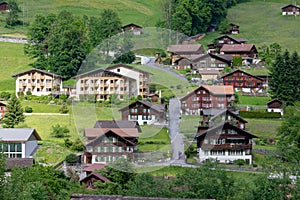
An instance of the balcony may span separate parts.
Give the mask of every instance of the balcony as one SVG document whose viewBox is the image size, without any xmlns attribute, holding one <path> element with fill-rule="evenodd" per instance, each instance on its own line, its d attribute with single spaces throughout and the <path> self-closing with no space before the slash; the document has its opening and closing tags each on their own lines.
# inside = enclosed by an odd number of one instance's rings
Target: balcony
<svg viewBox="0 0 300 200">
<path fill-rule="evenodd" d="M 204 144 L 200 147 L 205 150 L 221 150 L 225 149 L 238 150 L 243 150 L 252 149 L 252 144 L 231 144 L 227 143 L 229 144 L 214 144 L 216 145 Z"/>
</svg>

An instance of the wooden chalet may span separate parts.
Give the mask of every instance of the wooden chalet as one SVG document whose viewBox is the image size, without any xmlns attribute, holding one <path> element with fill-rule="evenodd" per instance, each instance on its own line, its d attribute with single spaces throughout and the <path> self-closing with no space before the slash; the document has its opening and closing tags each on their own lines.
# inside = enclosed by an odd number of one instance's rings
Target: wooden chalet
<svg viewBox="0 0 300 200">
<path fill-rule="evenodd" d="M 292 4 L 290 4 L 281 8 L 282 14 L 283 15 L 300 15 L 300 7 Z"/>
<path fill-rule="evenodd" d="M 94 183 L 100 181 L 104 183 L 105 182 L 111 181 L 109 179 L 96 172 L 94 172 L 90 174 L 81 180 L 80 181 L 80 185 L 84 185 L 85 187 L 86 188 L 92 190 L 94 189 Z"/>
<path fill-rule="evenodd" d="M 197 141 L 197 146 L 199 154 L 199 158 L 200 162 L 204 162 L 210 159 L 215 160 L 221 163 L 231 163 L 238 159 L 242 159 L 246 161 L 247 164 L 252 164 L 252 154 L 251 156 L 252 148 L 252 139 L 258 137 L 246 131 L 237 127 L 230 122 L 226 121 L 227 122 L 221 122 L 206 130 L 202 132 L 198 132 L 195 137 Z"/>
<path fill-rule="evenodd" d="M 166 105 L 164 104 L 154 104 L 150 102 L 146 101 L 136 101 L 125 107 L 119 110 L 122 114 L 122 120 L 136 121 L 140 124 L 148 124 L 161 123 L 165 123 L 166 119 L 166 113 L 165 115 L 166 109 Z"/>
<path fill-rule="evenodd" d="M 204 109 L 223 109 L 228 107 L 232 105 L 234 101 L 234 91 L 233 86 L 214 85 L 208 86 L 210 85 L 202 85 L 196 89 L 180 99 L 181 103 L 181 110 L 182 114 L 189 115 L 200 115 L 201 111 Z"/>
<path fill-rule="evenodd" d="M 229 30 L 231 34 L 239 34 L 240 33 L 239 26 L 239 25 L 232 23 L 228 24 L 230 25 L 230 30 Z"/>
<path fill-rule="evenodd" d="M 220 53 L 223 54 L 229 54 L 233 56 L 234 57 L 242 57 L 243 60 L 247 60 L 247 62 L 251 62 L 252 59 L 256 58 L 256 56 L 258 52 L 254 44 L 224 44 L 220 50 Z"/>
<path fill-rule="evenodd" d="M 283 102 L 277 99 L 274 99 L 268 102 L 267 103 L 267 111 L 270 112 L 279 112 L 282 116 L 283 114 Z"/>
<path fill-rule="evenodd" d="M 264 92 L 264 87 L 263 89 L 264 81 L 263 79 L 246 72 L 238 69 L 221 77 L 224 85 L 231 85 L 234 87 L 235 91 L 239 91 L 249 93 L 257 93 Z"/>
<path fill-rule="evenodd" d="M 216 44 L 216 48 L 217 48 L 221 49 L 223 45 L 227 44 L 231 45 L 238 44 L 245 44 L 247 41 L 247 39 L 243 38 L 235 38 L 228 35 L 225 35 L 221 36 L 215 39 L 217 46 Z"/>
<path fill-rule="evenodd" d="M 131 128 L 136 129 L 139 131 L 137 132 L 142 132 L 141 128 L 138 122 L 137 121 L 119 120 L 99 120 L 95 122 L 94 128 L 112 129 L 114 128 L 117 129 L 117 128 L 124 129 Z"/>
<path fill-rule="evenodd" d="M 86 164 L 103 163 L 107 163 L 115 161 L 121 157 L 128 159 L 132 161 L 134 160 L 134 153 L 137 148 L 137 141 L 139 136 L 137 128 L 112 128 L 108 129 L 102 128 L 88 128 L 84 130 L 84 136 L 87 140 L 85 144 L 84 161 Z"/>
<path fill-rule="evenodd" d="M 202 45 L 200 44 L 183 44 L 181 45 L 172 45 L 168 46 L 167 50 L 170 54 L 171 52 L 172 61 L 172 65 L 174 65 L 174 62 L 181 57 L 186 57 L 194 55 L 205 54 L 206 52 Z"/>
<path fill-rule="evenodd" d="M 9 10 L 9 4 L 7 2 L 3 1 L 4 2 L 0 2 L 0 13 L 1 11 L 8 12 Z"/>
<path fill-rule="evenodd" d="M 146 97 L 151 99 L 151 102 L 158 102 L 160 98 L 160 95 L 155 93 L 154 93 L 147 95 L 148 96 Z"/>
<path fill-rule="evenodd" d="M 121 27 L 121 29 L 123 33 L 127 31 L 131 31 L 134 35 L 141 35 L 142 33 L 142 29 L 144 29 L 140 26 L 133 23 L 132 23 L 125 25 Z"/>
</svg>

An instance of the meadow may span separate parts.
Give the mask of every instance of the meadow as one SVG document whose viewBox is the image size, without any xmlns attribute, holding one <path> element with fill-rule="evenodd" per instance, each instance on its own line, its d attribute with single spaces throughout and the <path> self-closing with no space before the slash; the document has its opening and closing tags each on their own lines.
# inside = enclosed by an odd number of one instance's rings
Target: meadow
<svg viewBox="0 0 300 200">
<path fill-rule="evenodd" d="M 79 17 L 88 16 L 93 16 L 98 17 L 104 9 L 111 9 L 117 12 L 120 19 L 123 25 L 131 23 L 135 23 L 141 26 L 146 27 L 153 27 L 159 20 L 161 16 L 160 0 L 143 1 L 144 0 L 92 0 L 86 1 L 70 0 L 66 1 L 62 0 L 50 0 L 52 1 L 44 0 L 16 0 L 22 13 L 19 13 L 19 19 L 24 21 L 24 25 L 17 26 L 12 29 L 4 28 L 5 24 L 6 13 L 0 13 L 0 33 L 4 34 L 11 33 L 27 33 L 27 25 L 33 20 L 35 16 L 39 14 L 44 15 L 51 13 L 57 14 L 62 11 L 65 10 L 72 12 L 75 15 Z"/>
<path fill-rule="evenodd" d="M 239 4 L 229 9 L 228 12 L 227 18 L 230 23 L 234 23 L 240 25 L 240 34 L 231 36 L 238 38 L 246 38 L 248 43 L 252 43 L 256 45 L 256 49 L 264 45 L 269 45 L 276 42 L 282 46 L 283 50 L 287 49 L 292 52 L 293 51 L 299 51 L 300 41 L 295 38 L 300 38 L 300 25 L 299 27 L 300 20 L 300 16 L 281 16 L 281 7 L 282 7 L 291 3 L 291 0 L 251 0 L 251 1 Z M 221 35 L 218 31 L 211 33 L 207 33 L 207 36 L 203 39 L 198 42 L 202 44 L 206 47 L 206 45 L 213 42 L 213 40 Z"/>
</svg>

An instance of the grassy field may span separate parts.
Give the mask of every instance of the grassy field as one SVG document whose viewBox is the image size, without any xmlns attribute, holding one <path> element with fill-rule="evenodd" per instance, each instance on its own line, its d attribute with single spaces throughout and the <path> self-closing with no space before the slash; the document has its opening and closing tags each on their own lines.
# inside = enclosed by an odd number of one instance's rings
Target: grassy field
<svg viewBox="0 0 300 200">
<path fill-rule="evenodd" d="M 14 92 L 15 90 L 15 79 L 11 76 L 16 73 L 26 70 L 31 68 L 27 65 L 32 61 L 28 60 L 30 59 L 24 55 L 23 44 L 19 44 L 11 43 L 0 42 L 0 53 L 1 57 L 0 68 L 1 73 L 0 78 L 0 91 L 5 91 Z"/>
<path fill-rule="evenodd" d="M 238 106 L 239 105 L 245 105 L 262 106 L 266 106 L 266 103 L 272 99 L 269 97 L 252 96 L 243 96 L 240 94 L 238 94 L 239 102 Z"/>
<path fill-rule="evenodd" d="M 247 118 L 249 119 L 244 119 L 248 121 L 248 124 L 246 124 L 246 128 L 248 128 L 251 133 L 257 136 L 262 137 L 275 137 L 277 128 L 281 125 L 282 120 L 278 119 L 251 119 Z"/>
<path fill-rule="evenodd" d="M 265 44 L 268 45 L 275 42 L 281 45 L 283 49 L 287 49 L 290 51 L 299 51 L 300 40 L 295 40 L 295 38 L 300 38 L 300 17 L 290 16 L 281 16 L 281 7 L 282 7 L 291 3 L 291 0 L 251 0 L 251 1 L 244 3 L 239 4 L 229 9 L 227 18 L 230 23 L 235 23 L 240 25 L 240 35 L 233 35 L 233 37 L 241 38 L 245 38 L 249 41 L 246 43 L 253 43 L 258 48 Z M 199 42 L 205 46 L 213 41 L 217 37 L 221 35 L 217 32 L 212 33 L 208 33 L 206 37 Z"/>
<path fill-rule="evenodd" d="M 122 24 L 135 23 L 142 26 L 154 26 L 161 17 L 160 0 L 143 1 L 141 0 L 92 0 L 86 1 L 70 0 L 66 1 L 60 0 L 54 0 L 50 1 L 46 0 L 16 0 L 20 9 L 24 12 L 19 14 L 19 20 L 24 19 L 25 25 L 34 19 L 35 15 L 40 14 L 44 15 L 49 13 L 53 13 L 57 14 L 61 11 L 66 10 L 71 12 L 77 16 L 82 17 L 83 15 L 90 16 L 99 16 L 101 11 L 105 9 L 111 9 L 117 12 L 121 20 Z M 6 13 L 1 13 L 0 18 L 0 33 L 9 33 L 18 32 L 22 33 L 27 32 L 27 27 L 19 26 L 14 29 L 10 29 L 4 28 L 5 23 Z"/>
</svg>

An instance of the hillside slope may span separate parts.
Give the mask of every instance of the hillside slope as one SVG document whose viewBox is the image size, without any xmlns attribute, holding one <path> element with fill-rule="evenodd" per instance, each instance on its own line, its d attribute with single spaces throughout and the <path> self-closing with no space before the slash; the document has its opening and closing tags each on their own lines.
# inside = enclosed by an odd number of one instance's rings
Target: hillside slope
<svg viewBox="0 0 300 200">
<path fill-rule="evenodd" d="M 130 23 L 135 23 L 142 26 L 149 27 L 155 26 L 155 25 L 160 18 L 161 14 L 160 4 L 161 0 L 152 0 L 148 1 L 140 0 L 90 0 L 86 1 L 80 0 L 25 0 L 15 0 L 18 4 L 20 9 L 24 12 L 19 14 L 19 19 L 24 19 L 25 24 L 27 24 L 34 19 L 35 15 L 38 14 L 58 13 L 61 11 L 66 10 L 71 12 L 78 16 L 84 16 L 82 15 L 93 16 L 99 16 L 101 11 L 105 9 L 111 9 L 117 12 L 121 20 L 123 25 Z M 0 33 L 6 33 L 21 32 L 26 33 L 26 26 L 20 26 L 15 28 L 15 30 L 8 29 L 4 29 L 6 16 L 6 13 L 0 13 Z"/>
<path fill-rule="evenodd" d="M 240 26 L 240 35 L 233 35 L 233 37 L 244 38 L 248 39 L 248 43 L 252 43 L 259 47 L 265 44 L 268 45 L 275 42 L 281 45 L 283 49 L 287 49 L 290 51 L 298 51 L 300 54 L 300 16 L 281 16 L 281 7 L 282 7 L 291 3 L 291 1 L 287 0 L 252 0 L 252 1 L 244 3 L 239 4 L 230 9 L 229 9 L 227 18 L 230 23 L 234 23 Z M 199 43 L 206 45 L 212 42 L 214 38 L 215 38 L 221 35 L 216 32 L 212 33 L 208 33 L 206 38 Z"/>
</svg>

